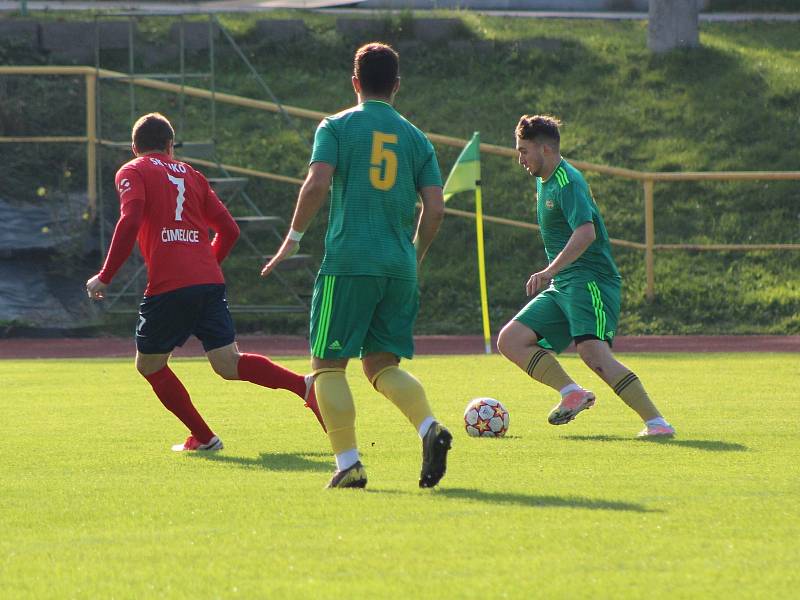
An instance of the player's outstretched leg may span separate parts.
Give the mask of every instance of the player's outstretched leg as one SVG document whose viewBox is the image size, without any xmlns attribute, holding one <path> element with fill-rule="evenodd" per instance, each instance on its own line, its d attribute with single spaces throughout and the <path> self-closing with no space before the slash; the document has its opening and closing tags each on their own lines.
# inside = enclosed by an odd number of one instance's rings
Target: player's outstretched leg
<svg viewBox="0 0 800 600">
<path fill-rule="evenodd" d="M 366 471 L 361 463 L 357 447 L 355 431 L 355 408 L 352 395 L 346 377 L 344 368 L 320 368 L 315 371 L 316 380 L 314 384 L 319 405 L 324 421 L 327 425 L 327 433 L 336 459 L 337 469 L 326 488 L 364 488 L 367 483 Z"/>
<path fill-rule="evenodd" d="M 305 406 L 311 409 L 321 426 L 326 429 L 318 408 L 313 383 L 313 375 L 301 375 L 281 366 L 262 355 L 243 353 L 239 353 L 236 342 L 225 346 L 208 351 L 207 356 L 214 370 L 222 377 L 227 380 L 241 380 L 272 389 L 286 389 L 305 401 Z"/>
<path fill-rule="evenodd" d="M 606 342 L 594 339 L 582 341 L 577 347 L 580 355 L 584 362 L 604 380 L 625 403 L 638 414 L 645 424 L 645 429 L 638 433 L 639 437 L 675 436 L 675 429 L 664 418 L 650 398 L 638 377 L 624 365 L 615 358 Z"/>
<path fill-rule="evenodd" d="M 552 388 L 560 393 L 561 401 L 551 411 L 548 417 L 548 423 L 555 425 L 562 425 L 571 421 L 582 411 L 592 407 L 595 401 L 595 395 L 576 384 L 563 369 L 553 354 L 538 345 L 539 338 L 536 333 L 519 321 L 511 321 L 504 327 L 499 336 L 497 346 L 500 353 L 527 373 L 529 377 Z"/>
<path fill-rule="evenodd" d="M 273 389 L 285 389 L 294 393 L 304 401 L 304 405 L 311 410 L 324 430 L 325 425 L 319 409 L 313 384 L 314 380 L 313 375 L 300 375 L 273 362 L 265 356 L 243 353 L 237 364 L 237 374 L 239 379 Z"/>
<path fill-rule="evenodd" d="M 419 487 L 433 487 L 441 480 L 446 471 L 447 455 L 451 447 L 452 436 L 448 430 L 435 420 L 424 390 L 420 382 L 411 374 L 401 369 L 395 363 L 382 368 L 370 378 L 375 389 L 389 399 L 408 419 L 417 431 L 422 441 L 423 458 L 419 483 Z M 380 361 L 367 358 L 364 365 L 366 374 L 370 376 L 371 367 Z M 396 358 L 392 357 L 390 362 L 395 362 Z"/>
</svg>

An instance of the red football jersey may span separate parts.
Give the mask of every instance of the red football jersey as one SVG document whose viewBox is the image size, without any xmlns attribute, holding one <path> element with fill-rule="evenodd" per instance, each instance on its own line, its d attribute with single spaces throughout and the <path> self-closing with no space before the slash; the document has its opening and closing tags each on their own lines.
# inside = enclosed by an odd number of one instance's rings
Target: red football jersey
<svg viewBox="0 0 800 600">
<path fill-rule="evenodd" d="M 206 178 L 187 164 L 173 159 L 166 154 L 154 153 L 138 157 L 123 165 L 116 174 L 115 181 L 120 200 L 121 215 L 134 211 L 143 215 L 137 238 L 148 271 L 148 282 L 145 295 L 150 296 L 193 285 L 224 283 L 224 278 L 209 237 L 209 224 L 219 220 L 222 216 L 229 218 L 229 213 L 210 186 Z"/>
</svg>

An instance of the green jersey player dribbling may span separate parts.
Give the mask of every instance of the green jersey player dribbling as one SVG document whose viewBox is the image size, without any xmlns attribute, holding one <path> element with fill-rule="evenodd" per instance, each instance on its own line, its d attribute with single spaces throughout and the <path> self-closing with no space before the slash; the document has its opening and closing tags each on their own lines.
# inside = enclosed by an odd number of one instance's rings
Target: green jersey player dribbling
<svg viewBox="0 0 800 600">
<path fill-rule="evenodd" d="M 393 108 L 392 103 L 400 84 L 398 55 L 391 47 L 376 42 L 359 48 L 355 55 L 352 82 L 359 104 L 323 120 L 317 129 L 309 171 L 299 195 L 289 234 L 276 255 L 262 270 L 263 276 L 296 251 L 300 238 L 330 193 L 330 208 L 324 258 L 315 285 L 311 311 L 310 340 L 316 395 L 338 467 L 329 483 L 330 488 L 364 487 L 368 479 L 357 449 L 355 431 L 355 406 L 344 371 L 350 358 L 361 357 L 364 373 L 375 389 L 393 402 L 410 421 L 422 439 L 423 457 L 419 486 L 434 487 L 445 473 L 452 435 L 435 420 L 421 383 L 399 367 L 399 360 L 413 357 L 413 329 L 418 307 L 417 269 L 438 230 L 444 214 L 441 177 L 434 149 L 426 136 Z M 419 197 L 423 204 L 418 221 L 415 208 Z"/>
<path fill-rule="evenodd" d="M 526 115 L 521 118 L 515 132 L 520 165 L 537 179 L 537 217 L 549 264 L 546 268 L 531 275 L 526 284 L 526 293 L 534 298 L 501 330 L 498 340 L 499 351 L 534 379 L 551 387 L 561 393 L 561 401 L 550 413 L 548 420 L 553 425 L 566 424 L 595 403 L 595 394 L 577 385 L 564 371 L 554 356 L 564 350 L 573 340 L 583 361 L 609 385 L 620 398 L 640 416 L 646 425 L 639 436 L 672 436 L 676 431 L 663 417 L 653 403 L 636 375 L 616 359 L 611 351 L 619 315 L 621 278 L 611 254 L 609 240 L 605 225 L 582 174 L 560 156 L 560 121 L 552 117 Z"/>
</svg>

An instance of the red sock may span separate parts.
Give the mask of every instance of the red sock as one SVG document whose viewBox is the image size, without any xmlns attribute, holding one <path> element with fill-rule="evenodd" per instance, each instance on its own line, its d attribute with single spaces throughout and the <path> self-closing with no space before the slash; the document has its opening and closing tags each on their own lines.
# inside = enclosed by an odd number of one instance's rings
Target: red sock
<svg viewBox="0 0 800 600">
<path fill-rule="evenodd" d="M 164 406 L 171 412 L 190 430 L 191 434 L 203 444 L 208 443 L 214 435 L 193 405 L 186 389 L 169 367 L 166 366 L 160 370 L 144 377 L 152 386 L 155 393 Z"/>
<path fill-rule="evenodd" d="M 238 365 L 238 372 L 240 380 L 251 382 L 261 386 L 273 389 L 286 389 L 303 398 L 306 390 L 305 377 L 274 363 L 264 356 L 246 353 L 241 355 Z"/>
</svg>

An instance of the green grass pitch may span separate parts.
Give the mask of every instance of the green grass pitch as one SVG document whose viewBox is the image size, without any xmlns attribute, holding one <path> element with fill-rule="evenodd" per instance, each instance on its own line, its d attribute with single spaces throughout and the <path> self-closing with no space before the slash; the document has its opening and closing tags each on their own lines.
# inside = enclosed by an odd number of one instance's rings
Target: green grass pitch
<svg viewBox="0 0 800 600">
<path fill-rule="evenodd" d="M 566 368 L 598 393 L 598 404 L 569 425 L 554 428 L 545 421 L 555 397 L 497 356 L 421 357 L 407 365 L 425 384 L 437 414 L 455 433 L 448 473 L 437 490 L 417 489 L 420 452 L 417 435 L 391 404 L 371 389 L 355 363 L 349 370 L 357 405 L 359 442 L 370 480 L 367 490 L 322 490 L 333 469 L 328 443 L 309 411 L 287 393 L 219 380 L 203 360 L 176 360 L 172 365 L 227 448 L 210 457 L 173 454 L 168 447 L 185 436 L 182 426 L 162 408 L 129 360 L 0 361 L 2 444 L 0 459 L 0 596 L 7 598 L 630 598 L 791 598 L 800 584 L 796 560 L 800 526 L 798 357 L 790 354 L 624 355 L 622 360 L 636 371 L 680 434 L 673 442 L 636 441 L 639 419 L 574 357 L 565 357 Z M 512 415 L 508 438 L 499 440 L 467 438 L 461 416 L 468 399 L 483 395 L 500 398 Z M 288 367 L 306 371 L 307 360 L 285 359 Z"/>
</svg>

